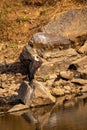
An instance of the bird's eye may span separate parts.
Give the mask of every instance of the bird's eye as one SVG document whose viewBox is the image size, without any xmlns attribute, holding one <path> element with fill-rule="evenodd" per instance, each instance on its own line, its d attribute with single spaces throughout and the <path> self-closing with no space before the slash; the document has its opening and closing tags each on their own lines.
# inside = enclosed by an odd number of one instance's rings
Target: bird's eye
<svg viewBox="0 0 87 130">
<path fill-rule="evenodd" d="M 35 56 L 35 60 L 38 61 L 39 61 L 39 57 L 37 56 Z"/>
</svg>

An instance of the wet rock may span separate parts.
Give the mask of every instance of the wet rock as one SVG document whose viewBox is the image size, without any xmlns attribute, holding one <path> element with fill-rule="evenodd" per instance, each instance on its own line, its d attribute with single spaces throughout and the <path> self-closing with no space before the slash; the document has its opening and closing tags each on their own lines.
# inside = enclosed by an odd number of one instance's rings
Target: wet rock
<svg viewBox="0 0 87 130">
<path fill-rule="evenodd" d="M 74 74 L 72 71 L 61 71 L 60 73 L 60 77 L 65 79 L 69 80 L 73 78 Z"/>
<path fill-rule="evenodd" d="M 11 113 L 19 111 L 26 109 L 30 108 L 29 107 L 29 106 L 21 104 L 17 104 L 19 105 L 16 105 L 9 110 L 8 109 L 8 113 Z"/>
</svg>

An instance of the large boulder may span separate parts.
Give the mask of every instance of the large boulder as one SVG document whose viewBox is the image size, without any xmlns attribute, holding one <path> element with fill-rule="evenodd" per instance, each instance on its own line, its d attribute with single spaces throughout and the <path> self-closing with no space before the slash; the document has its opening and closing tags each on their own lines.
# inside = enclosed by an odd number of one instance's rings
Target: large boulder
<svg viewBox="0 0 87 130">
<path fill-rule="evenodd" d="M 43 29 L 43 31 L 49 34 L 53 34 L 54 35 L 67 37 L 68 39 L 72 40 L 79 36 L 81 36 L 85 34 L 87 34 L 87 8 L 81 8 L 77 9 L 72 9 L 68 11 L 61 13 L 53 18 Z"/>
<path fill-rule="evenodd" d="M 47 105 L 50 104 L 54 104 L 56 101 L 55 97 L 52 96 L 49 89 L 43 86 L 43 84 L 34 80 L 33 83 L 33 87 L 35 87 L 33 94 L 32 100 L 30 106 L 30 107 L 34 107 Z"/>
<path fill-rule="evenodd" d="M 52 96 L 49 89 L 44 87 L 42 84 L 34 80 L 32 84 L 32 86 L 30 86 L 27 82 L 23 83 L 22 84 L 19 89 L 18 92 L 17 100 L 19 100 L 24 104 L 29 106 L 30 107 L 45 106 L 43 105 L 51 104 L 55 103 L 56 99 L 55 101 L 55 97 Z"/>
<path fill-rule="evenodd" d="M 33 35 L 33 43 L 32 43 L 34 47 L 44 49 L 50 49 L 62 46 L 64 49 L 67 46 L 74 46 L 74 43 L 76 43 L 80 42 L 80 44 L 87 39 L 87 8 L 82 8 L 78 9 L 74 9 L 58 14 L 53 18 L 52 19 L 42 30 L 42 32 L 37 33 Z"/>
</svg>

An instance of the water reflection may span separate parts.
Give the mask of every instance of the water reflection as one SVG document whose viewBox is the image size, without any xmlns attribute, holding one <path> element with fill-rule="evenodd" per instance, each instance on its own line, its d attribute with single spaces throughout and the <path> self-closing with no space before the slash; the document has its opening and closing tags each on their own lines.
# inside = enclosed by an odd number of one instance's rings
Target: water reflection
<svg viewBox="0 0 87 130">
<path fill-rule="evenodd" d="M 50 106 L 39 108 L 35 108 L 30 111 L 30 110 L 24 112 L 18 113 L 15 114 L 17 115 L 7 115 L 0 117 L 0 130 L 87 130 L 87 99 L 83 100 L 79 101 L 81 102 L 77 102 L 73 105 L 69 105 L 74 103 L 70 102 L 66 102 L 63 106 Z"/>
</svg>

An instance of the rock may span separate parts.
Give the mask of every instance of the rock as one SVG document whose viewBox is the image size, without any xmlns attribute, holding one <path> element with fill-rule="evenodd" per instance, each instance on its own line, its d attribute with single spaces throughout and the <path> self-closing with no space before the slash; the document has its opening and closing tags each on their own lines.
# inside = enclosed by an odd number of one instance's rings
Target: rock
<svg viewBox="0 0 87 130">
<path fill-rule="evenodd" d="M 55 16 L 43 29 L 43 32 L 45 32 L 49 34 L 51 34 L 55 36 L 55 35 L 58 36 L 63 36 L 71 40 L 74 40 L 76 37 L 81 36 L 85 34 L 87 34 L 87 19 L 86 21 L 87 17 L 87 8 L 80 8 L 78 9 L 72 9 L 68 11 L 61 13 L 60 14 Z"/>
<path fill-rule="evenodd" d="M 30 87 L 30 86 L 27 82 L 23 82 L 18 90 L 18 94 L 17 99 L 20 100 L 22 100 L 20 101 L 24 103 L 24 104 L 29 106 L 33 93 L 33 91 L 34 91 L 32 87 Z"/>
<path fill-rule="evenodd" d="M 19 97 L 24 104 L 26 104 L 31 107 L 35 107 L 55 103 L 55 99 L 56 98 L 51 95 L 57 96 L 61 96 L 65 94 L 69 94 L 73 93 L 78 94 L 80 93 L 80 90 L 73 87 L 74 85 L 83 87 L 82 86 L 87 84 L 86 80 L 84 80 L 84 74 L 80 71 L 82 70 L 86 70 L 87 68 L 87 56 L 85 55 L 86 51 L 86 43 L 84 43 L 87 39 L 87 8 L 81 8 L 77 9 L 74 9 L 67 11 L 61 13 L 55 16 L 42 30 L 42 32 L 37 32 L 39 33 L 34 34 L 28 45 L 25 46 L 21 54 L 20 55 L 20 59 L 21 61 L 25 66 L 29 78 L 30 86 L 26 83 L 21 86 L 18 93 Z M 79 54 L 76 50 L 77 44 L 81 48 L 78 50 L 82 52 L 80 53 L 84 53 L 84 55 Z M 51 89 L 51 94 L 50 92 Z"/>
<path fill-rule="evenodd" d="M 58 88 L 53 88 L 51 92 L 52 95 L 56 97 L 57 96 L 63 96 L 64 94 L 64 89 L 59 88 L 57 89 Z"/>
<path fill-rule="evenodd" d="M 72 71 L 61 71 L 60 73 L 60 77 L 65 79 L 69 80 L 73 78 L 74 74 Z"/>
<path fill-rule="evenodd" d="M 83 99 L 83 102 L 86 98 L 87 101 L 87 93 L 84 93 L 80 96 L 76 98 L 81 99 Z"/>
<path fill-rule="evenodd" d="M 51 51 L 45 52 L 44 57 L 45 61 L 43 63 L 37 71 L 35 75 L 35 77 L 37 77 L 38 81 L 40 77 L 40 79 L 44 79 L 46 76 L 49 81 L 50 75 L 55 75 L 53 74 L 57 75 L 60 71 L 63 71 L 67 69 L 69 65 L 70 63 L 71 65 L 71 62 L 76 60 L 80 57 L 79 55 L 74 49 L 70 48 L 70 49 L 60 51 L 58 50 Z M 48 73 L 47 71 L 48 69 Z M 54 78 L 55 80 L 55 77 Z"/>
<path fill-rule="evenodd" d="M 67 94 L 71 94 L 71 91 L 69 90 L 65 90 L 64 94 L 67 95 Z"/>
<path fill-rule="evenodd" d="M 76 42 L 79 40 L 81 41 L 85 39 L 87 39 L 85 36 L 83 39 L 79 39 L 81 38 L 78 36 L 82 36 L 87 34 L 87 20 L 86 22 L 87 16 L 87 8 L 82 8 L 80 9 L 74 9 L 64 12 L 61 13 L 56 15 L 42 30 L 42 32 L 37 33 L 33 35 L 33 41 L 32 45 L 36 48 L 41 49 L 39 48 L 43 49 L 42 48 L 46 50 L 50 50 L 51 48 L 51 50 L 55 48 L 65 48 L 73 46 L 74 43 L 72 41 L 78 40 Z"/>
<path fill-rule="evenodd" d="M 87 93 L 87 85 L 84 85 L 82 88 L 81 92 L 83 93 Z"/>
<path fill-rule="evenodd" d="M 72 68 L 70 67 L 75 68 L 79 71 L 79 69 L 82 69 L 87 68 L 87 56 L 83 56 L 85 57 L 82 57 L 77 60 L 76 60 L 70 64 L 69 68 Z"/>
<path fill-rule="evenodd" d="M 19 105 L 16 105 L 9 110 L 8 111 L 7 113 L 11 113 L 19 111 L 26 109 L 30 108 L 29 107 L 29 106 L 21 104 L 17 104 Z"/>
<path fill-rule="evenodd" d="M 81 47 L 78 51 L 79 53 L 86 54 L 87 56 L 87 39 L 83 46 L 81 46 Z"/>
<path fill-rule="evenodd" d="M 64 102 L 66 98 L 66 96 L 62 96 L 62 97 L 57 98 L 56 104 L 53 106 L 55 107 L 59 105 L 63 105 Z"/>
<path fill-rule="evenodd" d="M 72 88 L 68 85 L 66 85 L 65 84 L 64 89 L 70 91 L 71 89 Z"/>
<path fill-rule="evenodd" d="M 72 94 L 74 95 L 66 95 L 65 97 L 65 101 L 69 101 L 74 100 L 74 96 L 76 95 Z"/>
<path fill-rule="evenodd" d="M 60 47 L 64 48 L 68 48 L 70 46 L 71 42 L 70 40 L 65 37 L 61 36 L 59 37 L 55 35 L 49 34 L 44 32 L 41 32 L 34 34 L 33 37 L 34 44 L 33 45 L 34 47 L 40 49 L 40 48 L 44 48 L 46 50 L 51 50 L 57 47 L 58 48 L 62 48 Z"/>
<path fill-rule="evenodd" d="M 34 80 L 32 84 L 32 87 L 30 87 L 28 83 L 22 83 L 18 91 L 18 95 L 17 100 L 22 100 L 20 101 L 24 103 L 24 104 L 29 106 L 30 107 L 34 107 L 44 105 L 55 103 L 55 98 L 51 95 L 50 91 L 41 84 L 41 83 Z"/>
<path fill-rule="evenodd" d="M 48 88 L 44 87 L 41 83 L 34 80 L 33 83 L 34 88 L 35 87 L 33 94 L 32 100 L 30 106 L 31 107 L 43 106 L 48 104 L 52 104 L 55 103 L 56 100 L 55 99 L 51 94 Z"/>
<path fill-rule="evenodd" d="M 71 81 L 71 83 L 74 83 L 79 85 L 83 85 L 87 84 L 87 80 L 82 79 L 78 78 L 73 78 Z"/>
</svg>

